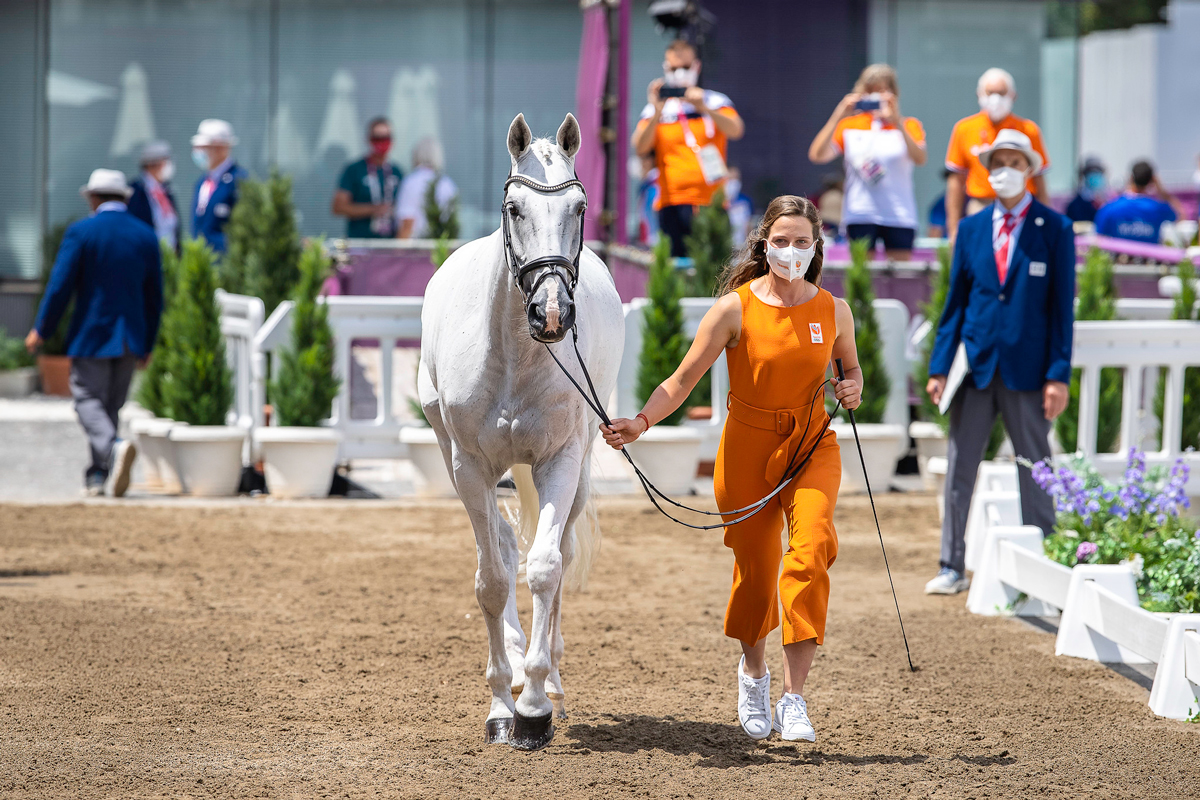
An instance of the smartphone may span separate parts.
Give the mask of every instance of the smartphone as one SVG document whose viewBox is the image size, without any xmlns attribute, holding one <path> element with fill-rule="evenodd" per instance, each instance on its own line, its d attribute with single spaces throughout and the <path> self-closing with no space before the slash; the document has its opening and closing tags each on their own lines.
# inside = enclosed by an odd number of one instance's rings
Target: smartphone
<svg viewBox="0 0 1200 800">
<path fill-rule="evenodd" d="M 857 102 L 855 108 L 859 111 L 873 111 L 878 110 L 881 106 L 881 100 L 877 97 L 864 97 Z"/>
<path fill-rule="evenodd" d="M 679 87 L 665 86 L 660 87 L 658 94 L 660 98 L 681 98 L 685 95 L 687 87 Z"/>
</svg>

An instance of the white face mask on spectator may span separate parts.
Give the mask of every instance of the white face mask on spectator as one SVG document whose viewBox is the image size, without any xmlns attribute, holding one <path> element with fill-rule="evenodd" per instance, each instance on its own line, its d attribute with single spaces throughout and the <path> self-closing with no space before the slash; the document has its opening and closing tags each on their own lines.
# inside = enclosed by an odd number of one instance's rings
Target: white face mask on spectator
<svg viewBox="0 0 1200 800">
<path fill-rule="evenodd" d="M 990 172 L 988 181 L 999 198 L 1006 199 L 1011 199 L 1020 195 L 1026 190 L 1026 172 L 1012 167 L 998 167 Z"/>
<path fill-rule="evenodd" d="M 1013 104 L 1013 100 L 1011 96 L 1007 94 L 992 93 L 979 97 L 979 104 L 981 109 L 985 111 L 993 122 L 998 122 L 1004 119 L 1012 112 Z"/>
<path fill-rule="evenodd" d="M 698 64 L 693 63 L 690 67 L 671 69 L 664 62 L 664 75 L 666 86 L 688 88 L 698 85 L 698 80 L 699 68 Z"/>
<path fill-rule="evenodd" d="M 768 263 L 773 271 L 782 278 L 790 282 L 803 277 L 815 255 L 815 241 L 806 249 L 793 247 L 778 248 L 766 243 L 766 255 Z"/>
<path fill-rule="evenodd" d="M 162 165 L 160 170 L 159 179 L 162 183 L 170 182 L 174 176 L 175 171 L 173 162 L 169 160 Z"/>
</svg>

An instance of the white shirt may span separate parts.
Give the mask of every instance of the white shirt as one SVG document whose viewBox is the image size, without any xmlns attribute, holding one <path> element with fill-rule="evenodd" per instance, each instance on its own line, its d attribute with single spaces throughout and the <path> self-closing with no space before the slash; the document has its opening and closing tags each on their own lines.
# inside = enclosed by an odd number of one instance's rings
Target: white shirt
<svg viewBox="0 0 1200 800">
<path fill-rule="evenodd" d="M 994 252 L 999 252 L 1004 244 L 1002 233 L 1003 221 L 1006 214 L 1012 214 L 1016 216 L 1016 223 L 1010 235 L 1013 244 L 1009 246 L 1008 251 L 1006 269 L 1010 266 L 1014 251 L 1027 215 L 1027 211 L 1032 201 L 1032 196 L 1028 191 L 1011 211 L 1005 208 L 998 198 L 993 204 L 993 244 Z"/>
<path fill-rule="evenodd" d="M 94 214 L 97 214 L 108 211 L 127 211 L 127 205 L 125 202 L 117 201 L 107 201 L 100 204 L 95 210 Z"/>
<path fill-rule="evenodd" d="M 871 130 L 847 128 L 843 131 L 845 171 L 846 175 L 843 204 L 842 225 L 867 224 L 913 229 L 919 227 L 913 183 L 913 165 L 903 133 L 899 128 L 884 128 L 879 120 L 873 120 Z M 872 183 L 866 175 L 880 169 L 883 175 Z"/>
<path fill-rule="evenodd" d="M 446 174 L 438 177 L 436 172 L 430 167 L 422 165 L 414 169 L 403 179 L 397 196 L 396 209 L 397 228 L 403 220 L 413 220 L 412 238 L 423 238 L 429 229 L 424 209 L 426 195 L 430 184 L 436 177 L 435 199 L 440 209 L 445 210 L 458 193 L 455 183 Z"/>
<path fill-rule="evenodd" d="M 233 162 L 232 156 L 228 156 L 220 165 L 208 172 L 206 179 L 201 185 L 197 199 L 197 213 L 203 214 L 213 191 L 222 174 L 228 170 Z"/>
<path fill-rule="evenodd" d="M 148 172 L 142 172 L 142 178 L 145 185 L 154 227 L 159 239 L 166 241 L 173 249 L 176 244 L 178 225 L 178 216 L 169 203 L 161 204 L 157 201 L 155 189 L 160 189 L 165 199 L 166 192 L 164 187 Z"/>
</svg>

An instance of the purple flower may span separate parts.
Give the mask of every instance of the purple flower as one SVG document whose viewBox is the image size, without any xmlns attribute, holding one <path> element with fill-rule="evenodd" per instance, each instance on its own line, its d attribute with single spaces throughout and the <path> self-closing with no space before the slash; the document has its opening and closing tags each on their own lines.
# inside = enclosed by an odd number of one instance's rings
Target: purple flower
<svg viewBox="0 0 1200 800">
<path fill-rule="evenodd" d="M 1076 558 L 1078 562 L 1084 562 L 1098 551 L 1098 546 L 1090 541 L 1084 541 L 1078 545 L 1076 553 Z"/>
</svg>

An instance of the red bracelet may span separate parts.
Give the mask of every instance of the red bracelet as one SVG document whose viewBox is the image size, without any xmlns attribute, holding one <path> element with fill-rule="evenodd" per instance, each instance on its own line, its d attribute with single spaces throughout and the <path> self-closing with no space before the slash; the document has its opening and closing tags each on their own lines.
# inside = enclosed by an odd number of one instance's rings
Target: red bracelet
<svg viewBox="0 0 1200 800">
<path fill-rule="evenodd" d="M 650 421 L 644 414 L 639 412 L 634 418 L 641 418 L 645 422 L 647 431 L 650 429 L 651 425 Z"/>
</svg>

